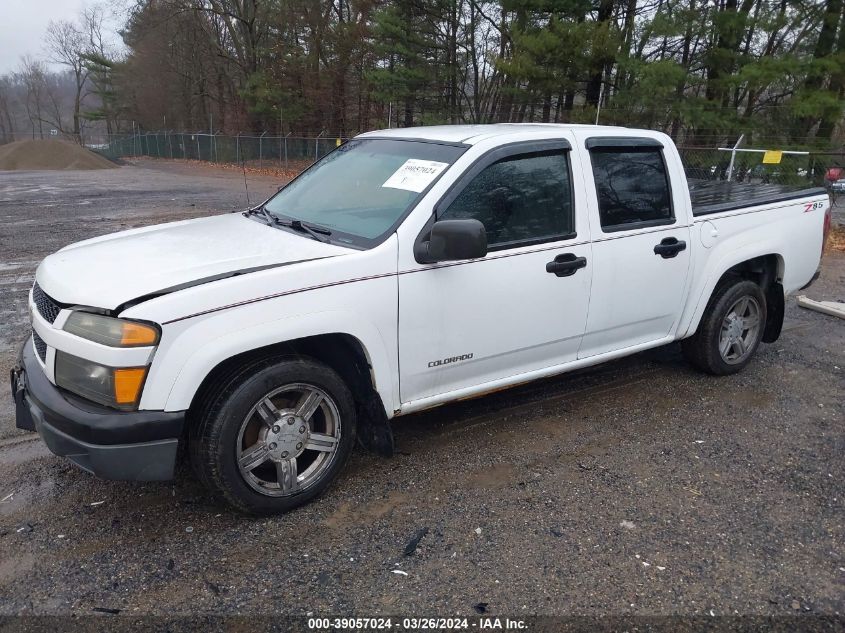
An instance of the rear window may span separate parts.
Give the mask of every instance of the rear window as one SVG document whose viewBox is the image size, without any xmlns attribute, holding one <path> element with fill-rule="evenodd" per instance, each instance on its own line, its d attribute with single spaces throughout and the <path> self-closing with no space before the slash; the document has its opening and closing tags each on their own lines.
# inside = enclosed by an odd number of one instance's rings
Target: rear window
<svg viewBox="0 0 845 633">
<path fill-rule="evenodd" d="M 671 193 L 662 152 L 659 148 L 613 148 L 603 147 L 590 150 L 591 161 L 598 201 L 601 226 L 604 231 L 622 230 L 645 226 L 673 223 Z"/>
</svg>

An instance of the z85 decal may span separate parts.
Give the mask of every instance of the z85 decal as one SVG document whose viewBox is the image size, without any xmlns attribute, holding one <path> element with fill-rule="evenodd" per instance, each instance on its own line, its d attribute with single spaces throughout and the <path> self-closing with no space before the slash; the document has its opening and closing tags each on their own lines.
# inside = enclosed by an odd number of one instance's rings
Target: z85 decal
<svg viewBox="0 0 845 633">
<path fill-rule="evenodd" d="M 824 202 L 810 202 L 805 204 L 805 209 L 804 213 L 810 212 L 816 209 L 824 209 Z"/>
</svg>

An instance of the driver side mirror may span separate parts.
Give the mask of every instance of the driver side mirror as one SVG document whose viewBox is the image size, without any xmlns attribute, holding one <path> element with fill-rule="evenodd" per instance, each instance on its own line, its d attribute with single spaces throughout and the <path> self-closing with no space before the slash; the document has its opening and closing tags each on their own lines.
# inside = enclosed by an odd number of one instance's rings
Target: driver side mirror
<svg viewBox="0 0 845 633">
<path fill-rule="evenodd" d="M 422 264 L 480 258 L 487 254 L 487 239 L 485 227 L 480 221 L 473 219 L 437 220 L 432 226 L 430 234 L 427 240 L 417 242 L 414 249 L 415 260 Z"/>
</svg>

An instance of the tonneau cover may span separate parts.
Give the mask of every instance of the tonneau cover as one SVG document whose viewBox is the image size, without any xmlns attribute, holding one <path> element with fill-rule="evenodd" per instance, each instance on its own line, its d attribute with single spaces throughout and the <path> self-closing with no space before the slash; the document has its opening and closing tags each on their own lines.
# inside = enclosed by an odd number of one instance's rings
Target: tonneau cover
<svg viewBox="0 0 845 633">
<path fill-rule="evenodd" d="M 798 189 L 794 186 L 771 184 L 760 184 L 696 180 L 688 180 L 693 216 L 700 216 L 754 206 L 828 194 L 823 187 Z"/>
</svg>

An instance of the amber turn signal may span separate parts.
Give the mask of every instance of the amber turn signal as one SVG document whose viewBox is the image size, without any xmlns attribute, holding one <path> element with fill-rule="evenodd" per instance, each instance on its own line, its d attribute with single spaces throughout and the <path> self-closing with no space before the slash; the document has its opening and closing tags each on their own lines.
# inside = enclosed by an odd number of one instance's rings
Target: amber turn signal
<svg viewBox="0 0 845 633">
<path fill-rule="evenodd" d="M 158 337 L 158 333 L 156 329 L 147 325 L 135 322 L 125 322 L 121 323 L 122 327 L 121 346 L 146 346 L 156 344 Z"/>
<path fill-rule="evenodd" d="M 147 370 L 146 366 L 138 368 L 118 368 L 114 370 L 114 398 L 116 403 L 120 405 L 134 404 L 138 400 Z"/>
</svg>

